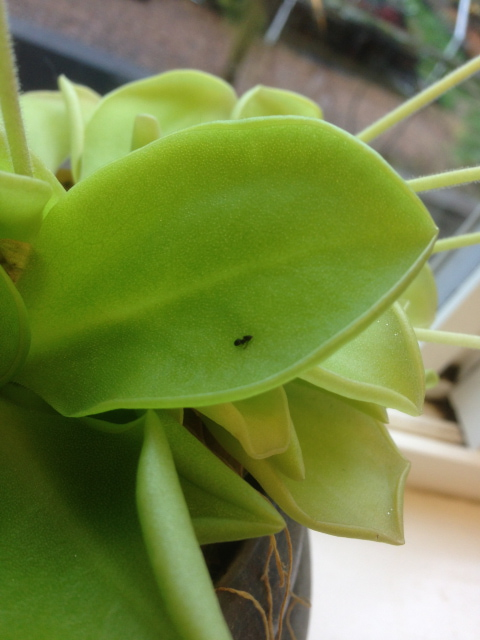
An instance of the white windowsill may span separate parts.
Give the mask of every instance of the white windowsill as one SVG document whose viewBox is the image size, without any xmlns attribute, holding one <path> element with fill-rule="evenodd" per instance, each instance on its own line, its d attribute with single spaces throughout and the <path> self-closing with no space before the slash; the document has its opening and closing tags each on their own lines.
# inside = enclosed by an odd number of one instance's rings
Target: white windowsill
<svg viewBox="0 0 480 640">
<path fill-rule="evenodd" d="M 478 640 L 480 625 L 480 548 L 478 543 L 480 528 L 480 503 L 455 499 L 409 488 L 405 496 L 405 546 L 394 546 L 353 539 L 338 538 L 311 531 L 313 566 L 313 589 L 311 621 L 307 640 Z"/>
<path fill-rule="evenodd" d="M 466 499 L 480 501 L 480 450 L 470 449 L 460 443 L 443 441 L 435 438 L 435 430 L 438 425 L 439 435 L 442 430 L 442 421 L 423 416 L 412 418 L 396 412 L 390 412 L 390 422 L 389 429 L 393 439 L 404 456 L 411 462 L 412 466 L 407 482 L 408 486 Z M 443 429 L 445 433 L 450 434 L 452 423 L 444 422 Z M 433 427 L 433 436 L 418 435 L 418 432 L 431 432 Z"/>
</svg>

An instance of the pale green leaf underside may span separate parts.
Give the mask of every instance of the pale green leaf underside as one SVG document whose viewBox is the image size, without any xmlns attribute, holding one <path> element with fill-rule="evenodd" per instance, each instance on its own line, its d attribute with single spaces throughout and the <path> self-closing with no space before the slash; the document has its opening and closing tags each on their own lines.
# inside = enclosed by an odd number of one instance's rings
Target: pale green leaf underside
<svg viewBox="0 0 480 640">
<path fill-rule="evenodd" d="M 99 104 L 88 124 L 85 133 L 85 145 L 81 165 L 81 175 L 82 179 L 104 165 L 124 156 L 132 150 L 132 137 L 136 117 L 141 114 L 149 114 L 158 121 L 161 136 L 190 126 L 207 122 L 229 118 L 236 101 L 236 94 L 230 85 L 215 76 L 198 71 L 188 70 L 176 70 L 126 84 L 106 95 Z"/>
<path fill-rule="evenodd" d="M 4 640 L 82 640 L 101 637 L 110 640 L 183 640 L 184 636 L 175 629 L 161 600 L 145 549 L 135 508 L 135 479 L 139 450 L 139 438 L 128 433 L 117 435 L 101 433 L 85 427 L 81 421 L 64 418 L 28 398 L 25 407 L 22 389 L 9 385 L 0 396 L 0 570 L 0 637 Z"/>
<path fill-rule="evenodd" d="M 137 502 L 142 530 L 152 566 L 163 601 L 174 626 L 183 640 L 232 640 L 224 620 L 200 549 L 197 542 L 170 449 L 162 424 L 169 424 L 176 429 L 181 428 L 166 410 L 158 413 L 150 412 L 146 416 L 145 438 L 139 463 L 137 481 Z"/>
<path fill-rule="evenodd" d="M 15 373 L 23 364 L 27 355 L 30 343 L 30 332 L 27 314 L 23 301 L 5 270 L 0 265 L 0 309 L 2 326 L 0 332 L 0 387 L 10 380 Z"/>
<path fill-rule="evenodd" d="M 284 528 L 285 523 L 271 503 L 249 485 L 192 435 L 181 425 L 172 420 L 163 424 L 192 521 L 199 544 L 209 544 L 275 534 Z"/>
<path fill-rule="evenodd" d="M 421 412 L 424 396 L 424 368 L 416 337 L 404 313 L 398 304 L 395 304 L 363 331 L 336 351 L 319 365 L 303 373 L 299 377 L 326 390 L 358 400 L 396 409 L 412 415 L 417 415 Z"/>
<path fill-rule="evenodd" d="M 301 443 L 306 469 L 306 479 L 298 483 L 284 476 L 276 466 L 274 458 L 255 460 L 248 457 L 234 439 L 220 427 L 207 423 L 223 446 L 241 462 L 259 482 L 271 498 L 291 517 L 312 529 L 335 535 L 381 541 L 396 544 L 403 543 L 402 503 L 404 483 L 410 464 L 401 456 L 383 425 L 335 395 L 302 382 L 291 382 L 286 387 L 292 418 Z"/>
<path fill-rule="evenodd" d="M 291 117 L 204 124 L 166 137 L 109 166 L 76 185 L 47 216 L 35 246 L 35 258 L 20 285 L 31 318 L 32 347 L 27 365 L 17 379 L 44 397 L 62 413 L 79 415 L 120 407 L 197 407 L 239 400 L 279 386 L 333 351 L 385 310 L 425 262 L 437 230 L 419 199 L 377 154 L 351 136 L 322 121 Z M 235 340 L 247 334 L 254 337 L 246 347 L 233 345 Z"/>
</svg>

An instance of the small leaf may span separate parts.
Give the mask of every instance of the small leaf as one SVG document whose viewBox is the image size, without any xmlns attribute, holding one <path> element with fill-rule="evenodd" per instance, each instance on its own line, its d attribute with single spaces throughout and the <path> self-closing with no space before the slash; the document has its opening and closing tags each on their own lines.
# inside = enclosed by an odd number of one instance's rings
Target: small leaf
<svg viewBox="0 0 480 640">
<path fill-rule="evenodd" d="M 43 219 L 50 209 L 64 195 L 64 190 L 42 161 L 32 154 L 33 177 L 15 174 L 6 138 L 4 133 L 0 128 L 0 239 L 5 239 L 29 242 L 37 235 Z"/>
<path fill-rule="evenodd" d="M 276 468 L 286 476 L 297 481 L 305 480 L 305 466 L 301 448 L 295 428 L 292 423 L 291 439 L 289 447 L 285 452 L 271 456 L 271 460 L 273 460 Z"/>
<path fill-rule="evenodd" d="M 292 427 L 286 395 L 282 387 L 278 387 L 260 395 L 236 402 L 199 408 L 200 412 L 221 426 L 238 439 L 249 456 L 259 459 L 286 451 L 290 443 Z"/>
<path fill-rule="evenodd" d="M 148 411 L 146 419 L 145 438 L 139 464 L 137 482 L 137 501 L 140 520 L 147 548 L 159 589 L 168 612 L 169 617 L 182 640 L 232 640 L 224 620 L 200 549 L 198 545 L 167 440 L 162 425 L 174 422 L 173 428 L 180 428 L 170 414 L 165 411 L 156 413 Z"/>
<path fill-rule="evenodd" d="M 22 224 L 17 221 L 22 219 L 22 211 L 28 198 L 32 198 L 31 191 L 37 192 L 37 196 L 33 196 L 33 208 L 28 209 L 27 219 L 30 218 L 30 224 L 26 224 L 27 228 L 17 234 L 34 237 L 41 223 L 37 210 L 50 187 L 50 197 L 44 205 L 42 211 L 42 220 L 55 203 L 66 193 L 57 179 L 42 161 L 32 152 L 31 157 L 33 168 L 33 183 L 26 183 L 18 178 L 29 179 L 25 176 L 18 176 L 14 172 L 5 135 L 0 129 L 0 175 L 10 174 L 15 177 L 3 176 L 6 186 L 6 196 L 14 206 L 7 211 L 5 206 L 3 214 L 10 222 L 8 226 L 17 224 L 22 230 Z M 26 185 L 29 195 L 25 196 L 23 192 Z M 0 233 L 0 237 L 14 239 Z M 40 187 L 35 180 L 44 183 Z M 1 225 L 2 212 L 0 212 L 0 223 Z M 7 234 L 7 227 L 3 232 Z M 26 222 L 24 217 L 23 224 Z"/>
<path fill-rule="evenodd" d="M 285 523 L 274 507 L 260 494 L 201 443 L 181 425 L 172 420 L 163 422 L 164 430 L 169 442 L 173 458 L 199 544 L 210 544 L 216 542 L 230 541 L 275 534 L 285 527 Z"/>
<path fill-rule="evenodd" d="M 250 471 L 271 498 L 293 519 L 313 529 L 335 535 L 381 541 L 396 544 L 403 544 L 403 487 L 410 464 L 399 453 L 384 426 L 340 397 L 301 382 L 291 382 L 286 387 L 291 413 L 301 445 L 306 467 L 305 481 L 297 482 L 286 477 L 276 466 L 274 457 L 262 460 L 249 458 L 234 439 L 220 427 L 207 423 L 213 434 L 226 449 Z"/>
<path fill-rule="evenodd" d="M 25 242 L 31 242 L 38 233 L 44 217 L 44 211 L 53 194 L 51 184 L 39 179 L 7 172 L 0 170 L 0 199 L 2 204 L 0 211 L 0 237 Z"/>
<path fill-rule="evenodd" d="M 61 93 L 57 91 L 30 91 L 21 96 L 22 115 L 24 120 L 28 144 L 31 149 L 41 160 L 49 170 L 55 173 L 59 167 L 68 157 L 70 149 L 70 139 L 69 126 L 65 102 Z"/>
<path fill-rule="evenodd" d="M 80 172 L 80 159 L 83 152 L 85 132 L 85 125 L 90 119 L 97 105 L 101 98 L 97 93 L 87 87 L 75 84 L 62 75 L 59 77 L 58 84 L 65 103 L 68 120 L 69 140 L 69 154 L 73 178 L 77 182 Z"/>
<path fill-rule="evenodd" d="M 157 120 L 155 117 L 148 114 L 138 114 L 135 118 L 132 136 L 131 150 L 133 151 L 146 145 L 158 139 L 161 134 L 160 128 Z"/>
<path fill-rule="evenodd" d="M 60 91 L 33 91 L 25 93 L 21 97 L 22 112 L 25 124 L 29 146 L 33 152 L 51 172 L 55 173 L 67 158 L 71 156 L 72 168 L 75 174 L 80 153 L 83 148 L 84 124 L 89 118 L 100 96 L 90 89 L 73 83 L 63 76 L 59 78 Z"/>
<path fill-rule="evenodd" d="M 334 393 L 358 400 L 396 409 L 412 415 L 420 415 L 424 398 L 424 368 L 417 340 L 407 318 L 399 305 L 395 304 L 361 333 L 341 347 L 319 365 L 303 373 L 298 377 Z"/>
<path fill-rule="evenodd" d="M 289 116 L 207 124 L 170 134 L 112 164 L 77 184 L 50 212 L 35 243 L 34 259 L 18 285 L 29 310 L 33 341 L 27 364 L 16 379 L 44 397 L 62 413 L 80 415 L 122 408 L 200 407 L 241 400 L 275 388 L 311 367 L 360 332 L 387 309 L 425 262 L 437 231 L 421 201 L 375 152 L 340 130 L 320 120 Z M 239 336 L 254 336 L 246 348 L 235 346 Z"/>
<path fill-rule="evenodd" d="M 157 120 L 162 136 L 193 125 L 229 118 L 232 109 L 236 101 L 236 94 L 231 86 L 217 77 L 203 72 L 188 70 L 176 70 L 126 84 L 106 95 L 101 101 L 86 128 L 84 153 L 81 166 L 81 174 L 83 178 L 105 165 L 130 153 L 135 120 L 139 114 L 149 114 Z"/>
<path fill-rule="evenodd" d="M 237 119 L 255 117 L 283 115 L 295 115 L 316 118 L 322 118 L 322 111 L 318 105 L 304 96 L 300 94 L 290 91 L 258 85 L 245 93 L 238 101 L 232 113 L 232 118 Z"/>
</svg>

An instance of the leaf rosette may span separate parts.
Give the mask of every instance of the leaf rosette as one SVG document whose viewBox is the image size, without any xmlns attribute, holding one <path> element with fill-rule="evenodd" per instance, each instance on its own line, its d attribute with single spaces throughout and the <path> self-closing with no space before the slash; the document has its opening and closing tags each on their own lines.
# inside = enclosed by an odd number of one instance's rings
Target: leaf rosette
<svg viewBox="0 0 480 640">
<path fill-rule="evenodd" d="M 18 545 L 7 578 L 17 583 L 24 574 L 47 596 L 36 603 L 21 635 L 45 611 L 40 632 L 52 635 L 60 615 L 56 603 L 73 598 L 67 584 L 81 585 L 91 595 L 105 590 L 106 604 L 121 611 L 122 625 L 104 621 L 112 638 L 126 625 L 133 637 L 229 638 L 214 600 L 197 544 L 276 534 L 285 523 L 270 504 L 185 428 L 184 411 L 212 433 L 219 449 L 247 469 L 287 514 L 317 531 L 396 543 L 403 542 L 402 493 L 408 466 L 385 431 L 386 406 L 418 414 L 423 400 L 424 371 L 409 317 L 428 323 L 435 300 L 434 287 L 424 266 L 436 238 L 437 228 L 416 194 L 381 157 L 363 142 L 321 119 L 321 111 L 312 101 L 293 93 L 259 86 L 238 99 L 230 85 L 207 74 L 182 70 L 129 84 L 103 97 L 61 78 L 59 92 L 28 94 L 21 98 L 40 183 L 31 220 L 22 219 L 33 251 L 16 288 L 6 279 L 0 290 L 7 314 L 0 343 L 5 364 L 0 373 L 8 384 L 1 394 L 4 442 L 16 443 L 4 468 L 4 514 L 23 528 L 31 498 L 40 503 L 31 528 L 35 551 L 54 517 L 56 534 L 43 550 L 50 560 L 57 549 L 66 580 L 62 588 L 43 591 L 52 576 L 41 561 L 29 565 L 29 574 Z M 77 490 L 90 452 L 97 450 L 109 469 L 88 474 L 89 491 L 100 495 L 88 517 L 89 492 Z M 125 522 L 124 542 L 132 552 L 131 561 L 119 561 L 119 546 L 107 544 L 118 521 Z M 65 194 L 52 174 L 69 157 L 74 186 Z M 182 604 L 185 590 L 203 594 L 187 617 Z M 82 606 L 73 608 L 70 639 L 82 625 Z M 115 600 L 115 584 L 133 579 L 132 590 Z M 138 520 L 128 506 L 135 484 Z M 170 559 L 181 538 L 183 558 Z M 26 468 L 33 468 L 31 481 L 20 481 Z M 110 500 L 112 519 L 103 517 L 103 508 Z M 67 550 L 78 547 L 78 565 Z M 118 493 L 114 479 L 117 473 L 122 480 Z M 134 592 L 146 594 L 140 606 Z M 21 548 L 30 545 L 27 531 Z M 22 505 L 13 516 L 11 504 Z"/>
</svg>

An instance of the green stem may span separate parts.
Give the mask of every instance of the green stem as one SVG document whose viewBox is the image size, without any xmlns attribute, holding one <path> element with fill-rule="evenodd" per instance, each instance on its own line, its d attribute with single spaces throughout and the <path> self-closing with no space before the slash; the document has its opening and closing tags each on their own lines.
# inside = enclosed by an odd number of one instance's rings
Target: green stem
<svg viewBox="0 0 480 640">
<path fill-rule="evenodd" d="M 462 169 L 450 171 L 438 174 L 407 180 L 407 184 L 416 192 L 426 191 L 462 185 L 474 182 L 480 180 L 480 167 L 471 167 Z"/>
<path fill-rule="evenodd" d="M 443 344 L 456 347 L 472 349 L 480 349 L 480 336 L 460 333 L 425 329 L 419 328 L 414 329 L 418 340 L 421 341 Z"/>
<path fill-rule="evenodd" d="M 479 71 L 480 71 L 480 55 L 460 67 L 419 93 L 409 100 L 404 103 L 357 134 L 357 138 L 367 143 L 369 142 L 414 113 L 420 110 L 454 87 L 461 83 Z"/>
<path fill-rule="evenodd" d="M 439 240 L 435 243 L 432 254 L 466 247 L 477 244 L 480 244 L 480 232 L 473 233 L 469 233 L 450 237 Z"/>
<path fill-rule="evenodd" d="M 4 0 L 0 0 L 0 104 L 14 172 L 21 175 L 32 177 L 33 173 L 31 161 L 22 120 L 18 96 L 18 83 L 12 45 L 8 25 L 6 4 Z"/>
</svg>

